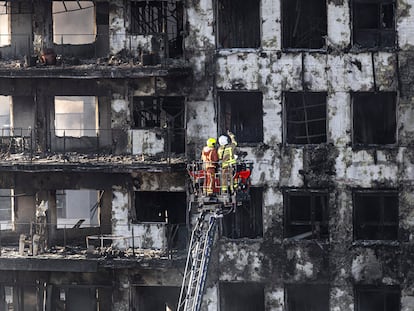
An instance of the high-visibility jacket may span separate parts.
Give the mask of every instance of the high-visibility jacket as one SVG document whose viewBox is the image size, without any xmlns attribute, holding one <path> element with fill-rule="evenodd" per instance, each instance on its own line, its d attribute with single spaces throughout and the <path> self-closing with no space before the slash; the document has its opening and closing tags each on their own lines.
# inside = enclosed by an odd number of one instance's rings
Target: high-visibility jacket
<svg viewBox="0 0 414 311">
<path fill-rule="evenodd" d="M 219 159 L 218 158 L 217 150 L 214 148 L 210 148 L 212 147 L 205 146 L 202 151 L 201 159 L 202 159 L 204 167 L 204 169 L 215 168 Z"/>
<path fill-rule="evenodd" d="M 222 168 L 226 168 L 232 165 L 236 164 L 236 161 L 234 153 L 237 145 L 234 135 L 230 135 L 231 140 L 230 144 L 224 146 L 220 146 L 218 150 L 218 155 L 220 161 L 221 159 L 222 167 Z"/>
</svg>

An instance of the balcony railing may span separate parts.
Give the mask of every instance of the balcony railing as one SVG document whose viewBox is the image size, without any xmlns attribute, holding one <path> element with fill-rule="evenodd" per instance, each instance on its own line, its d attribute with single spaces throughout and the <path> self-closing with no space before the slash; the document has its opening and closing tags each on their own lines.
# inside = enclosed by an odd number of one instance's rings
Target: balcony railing
<svg viewBox="0 0 414 311">
<path fill-rule="evenodd" d="M 82 128 L 60 129 L 53 129 L 47 132 L 29 128 L 4 128 L 0 130 L 0 158 L 7 159 L 7 157 L 18 154 L 24 156 L 26 160 L 32 160 L 36 158 L 53 154 L 64 155 L 83 154 L 89 157 L 97 157 L 107 155 L 154 156 L 169 160 L 174 156 L 182 155 L 185 151 L 185 129 L 157 129 L 135 130 L 113 129 L 86 129 Z M 138 131 L 153 132 L 157 134 L 160 147 L 153 152 L 141 148 L 142 139 L 133 140 L 131 131 Z M 133 144 L 140 144 L 139 148 Z M 142 135 L 145 140 L 146 135 Z"/>
<path fill-rule="evenodd" d="M 181 58 L 183 54 L 182 40 L 173 39 L 169 39 L 165 33 L 142 34 L 109 33 L 101 34 L 54 34 L 54 43 L 42 42 L 33 42 L 33 34 L 0 34 L 0 50 L 3 59 L 12 59 L 19 60 L 24 56 L 29 56 L 39 54 L 39 58 L 32 59 L 28 64 L 32 66 L 36 65 L 36 60 L 41 61 L 39 48 L 47 46 L 51 47 L 56 55 L 59 55 L 57 64 L 79 65 L 80 60 L 97 59 L 101 61 L 111 54 L 116 54 L 115 58 L 106 60 L 112 65 L 116 65 L 124 62 L 149 65 L 166 64 L 167 58 Z M 158 42 L 154 46 L 153 42 Z"/>
</svg>

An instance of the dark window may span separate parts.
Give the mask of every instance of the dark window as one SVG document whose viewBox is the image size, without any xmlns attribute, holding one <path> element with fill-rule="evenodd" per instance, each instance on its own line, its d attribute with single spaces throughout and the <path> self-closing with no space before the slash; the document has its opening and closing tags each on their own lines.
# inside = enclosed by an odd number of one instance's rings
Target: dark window
<svg viewBox="0 0 414 311">
<path fill-rule="evenodd" d="M 236 211 L 223 217 L 222 224 L 223 222 L 223 236 L 234 239 L 239 238 L 254 238 L 261 237 L 263 233 L 262 207 L 263 203 L 263 188 L 250 188 L 250 200 L 246 202 L 243 202 L 241 206 L 237 206 Z"/>
<path fill-rule="evenodd" d="M 286 286 L 287 310 L 290 311 L 329 311 L 329 285 L 303 284 L 292 284 Z"/>
<path fill-rule="evenodd" d="M 398 192 L 394 191 L 354 191 L 354 231 L 355 239 L 360 240 L 398 240 L 398 219 L 399 215 L 398 204 Z"/>
<path fill-rule="evenodd" d="M 367 48 L 390 47 L 394 47 L 395 43 L 394 3 L 394 0 L 353 0 L 352 4 L 353 10 L 353 42 L 354 46 Z"/>
<path fill-rule="evenodd" d="M 169 57 L 174 57 L 181 56 L 183 51 L 182 45 L 183 43 L 183 2 L 181 1 L 167 0 L 169 1 L 156 0 L 144 1 L 131 1 L 131 34 L 166 34 L 164 39 L 168 41 L 168 53 Z"/>
<path fill-rule="evenodd" d="M 283 44 L 283 48 L 322 49 L 325 45 L 325 37 L 327 34 L 327 15 L 326 0 L 282 0 L 282 14 Z"/>
<path fill-rule="evenodd" d="M 396 94 L 392 92 L 371 93 L 371 92 L 353 93 L 353 141 L 354 145 L 377 145 L 392 144 L 396 142 Z"/>
<path fill-rule="evenodd" d="M 327 142 L 326 129 L 326 113 L 327 115 L 326 100 L 327 94 L 323 92 L 285 92 L 285 125 L 286 133 L 285 141 L 289 144 L 317 144 Z"/>
<path fill-rule="evenodd" d="M 299 239 L 311 239 L 328 238 L 328 195 L 326 192 L 318 191 L 288 191 L 284 193 L 285 216 L 285 237 Z"/>
<path fill-rule="evenodd" d="M 176 287 L 168 286 L 143 286 L 141 287 L 135 287 L 134 306 L 133 310 L 151 311 L 156 310 L 177 310 L 177 305 L 179 297 L 180 292 L 180 288 Z"/>
<path fill-rule="evenodd" d="M 217 10 L 218 14 L 218 40 L 219 48 L 255 48 L 260 46 L 260 4 L 260 0 L 250 0 L 246 1 L 232 0 L 218 0 L 218 6 Z"/>
<path fill-rule="evenodd" d="M 220 92 L 219 95 L 221 114 L 220 124 L 222 133 L 226 133 L 227 129 L 231 131 L 236 135 L 236 140 L 241 143 L 257 143 L 263 141 L 263 114 L 262 93 L 258 92 Z"/>
<path fill-rule="evenodd" d="M 185 148 L 184 113 L 184 97 L 134 97 L 133 102 L 133 116 L 134 128 L 138 129 L 151 128 L 162 128 L 168 145 L 168 150 L 175 153 L 184 153 Z"/>
<path fill-rule="evenodd" d="M 186 196 L 184 192 L 161 192 L 137 191 L 135 194 L 135 204 L 136 220 L 139 222 L 165 222 L 171 224 L 181 224 L 186 222 Z"/>
<path fill-rule="evenodd" d="M 220 298 L 220 310 L 233 311 L 253 311 L 251 310 L 260 311 L 265 310 L 264 305 L 264 287 L 262 284 L 249 282 L 239 283 L 222 282 L 219 284 Z"/>
<path fill-rule="evenodd" d="M 356 286 L 356 311 L 400 311 L 400 290 L 398 286 Z"/>
</svg>

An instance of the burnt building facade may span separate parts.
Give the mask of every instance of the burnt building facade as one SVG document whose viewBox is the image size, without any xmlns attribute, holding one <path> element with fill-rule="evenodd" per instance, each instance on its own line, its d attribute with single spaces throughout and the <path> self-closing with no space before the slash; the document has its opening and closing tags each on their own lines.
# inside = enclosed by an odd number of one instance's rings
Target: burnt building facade
<svg viewBox="0 0 414 311">
<path fill-rule="evenodd" d="M 212 255 L 201 310 L 331 310 L 335 311 L 414 310 L 414 276 L 410 268 L 414 258 L 414 147 L 414 110 L 411 67 L 414 59 L 414 9 L 412 0 L 199 0 L 187 1 L 171 0 L 57 1 L 0 1 L 0 154 L 0 242 L 0 310 L 176 310 L 180 290 L 189 233 L 197 215 L 191 205 L 186 164 L 198 159 L 206 140 L 231 129 L 238 141 L 238 157 L 253 162 L 249 202 L 221 220 Z"/>
</svg>

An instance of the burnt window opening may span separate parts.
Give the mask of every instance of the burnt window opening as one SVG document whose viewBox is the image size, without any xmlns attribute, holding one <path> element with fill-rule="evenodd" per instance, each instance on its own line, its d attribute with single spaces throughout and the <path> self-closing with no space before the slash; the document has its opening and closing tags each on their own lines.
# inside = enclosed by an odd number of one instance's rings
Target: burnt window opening
<svg viewBox="0 0 414 311">
<path fill-rule="evenodd" d="M 50 299 L 53 310 L 64 310 L 68 311 L 73 310 L 107 310 L 107 306 L 111 304 L 111 289 L 108 287 L 95 287 L 86 285 L 84 286 L 50 286 L 51 290 L 51 295 Z"/>
<path fill-rule="evenodd" d="M 151 0 L 149 1 L 131 1 L 131 34 L 136 35 L 165 34 L 164 38 L 168 43 L 168 56 L 172 58 L 182 56 L 183 52 L 183 35 L 184 31 L 183 18 L 184 15 L 183 2 L 175 0 Z"/>
<path fill-rule="evenodd" d="M 221 114 L 220 123 L 221 132 L 226 133 L 228 129 L 235 134 L 237 142 L 242 143 L 258 143 L 263 141 L 263 114 L 262 93 L 258 92 L 245 92 L 219 92 L 218 96 Z"/>
<path fill-rule="evenodd" d="M 7 1 L 0 1 L 0 47 L 2 47 L 7 46 L 11 44 L 11 24 L 10 20 L 11 14 L 10 10 L 11 6 L 11 2 Z"/>
<path fill-rule="evenodd" d="M 177 305 L 179 297 L 180 291 L 180 287 L 166 286 L 136 286 L 135 289 L 135 293 L 133 303 L 134 309 L 143 311 L 164 310 L 177 310 Z"/>
<path fill-rule="evenodd" d="M 82 228 L 87 227 L 96 227 L 100 225 L 99 218 L 102 197 L 104 192 L 100 190 L 79 189 L 79 190 L 58 189 L 56 192 L 57 224 L 57 228 L 71 227 L 78 226 Z"/>
<path fill-rule="evenodd" d="M 319 191 L 288 191 L 284 193 L 285 219 L 285 238 L 302 239 L 327 239 L 329 236 L 329 219 L 328 196 L 327 192 Z"/>
<path fill-rule="evenodd" d="M 250 190 L 250 200 L 242 203 L 242 205 L 237 207 L 234 213 L 231 213 L 222 218 L 222 235 L 228 238 L 234 239 L 243 238 L 257 238 L 263 236 L 263 221 L 262 216 L 263 194 L 263 188 L 252 188 Z"/>
<path fill-rule="evenodd" d="M 261 24 L 260 13 L 260 0 L 239 1 L 235 0 L 217 0 L 218 24 L 218 44 L 219 48 L 255 48 L 260 47 L 260 28 Z"/>
<path fill-rule="evenodd" d="M 392 144 L 396 143 L 396 133 L 397 129 L 396 114 L 396 94 L 393 92 L 383 92 L 377 93 L 369 92 L 353 93 L 353 103 L 352 107 L 353 121 L 353 145 L 379 145 Z"/>
<path fill-rule="evenodd" d="M 11 189 L 0 189 L 0 223 L 4 223 L 10 225 L 12 220 L 13 197 L 13 190 Z M 1 229 L 4 229 L 4 225 L 3 228 Z"/>
<path fill-rule="evenodd" d="M 398 192 L 391 190 L 387 191 L 355 191 L 353 197 L 354 203 L 354 238 L 357 240 L 398 240 L 399 213 L 399 207 Z"/>
<path fill-rule="evenodd" d="M 356 305 L 356 311 L 400 311 L 400 297 L 401 295 L 399 286 L 380 286 L 360 285 L 355 287 Z"/>
<path fill-rule="evenodd" d="M 329 286 L 325 284 L 290 284 L 286 286 L 285 291 L 287 302 L 287 310 L 292 311 L 310 311 L 308 310 L 329 311 Z"/>
<path fill-rule="evenodd" d="M 395 17 L 395 0 L 352 0 L 353 34 L 353 45 L 357 47 L 368 48 L 381 48 L 394 47 L 396 34 L 394 21 Z"/>
<path fill-rule="evenodd" d="M 327 125 L 326 121 L 327 111 L 327 107 L 326 103 L 327 93 L 323 92 L 284 92 L 285 124 L 285 142 L 289 144 L 316 144 L 325 143 L 327 140 Z"/>
<path fill-rule="evenodd" d="M 55 135 L 61 137 L 97 137 L 99 129 L 98 106 L 98 98 L 94 96 L 55 96 L 54 102 L 55 118 Z"/>
<path fill-rule="evenodd" d="M 135 191 L 135 213 L 137 222 L 161 222 L 171 224 L 186 224 L 186 194 L 183 192 L 169 192 L 147 191 Z"/>
<path fill-rule="evenodd" d="M 282 0 L 282 29 L 283 38 L 282 40 L 283 48 L 288 49 L 320 49 L 325 47 L 325 37 L 327 34 L 327 9 L 325 0 Z"/>
<path fill-rule="evenodd" d="M 185 106 L 183 97 L 172 97 L 134 97 L 133 102 L 133 128 L 138 129 L 161 128 L 165 131 L 168 147 L 169 150 L 174 153 L 185 153 L 185 141 L 184 118 Z"/>
<path fill-rule="evenodd" d="M 93 1 L 53 1 L 52 9 L 53 15 L 53 39 L 55 44 L 70 44 L 77 45 L 93 43 L 95 41 L 96 33 L 96 29 L 95 6 Z"/>
<path fill-rule="evenodd" d="M 253 310 L 260 311 L 265 310 L 264 301 L 264 288 L 263 284 L 250 282 L 237 283 L 227 282 L 219 282 L 220 304 L 220 310 L 233 311 L 249 311 Z"/>
</svg>

